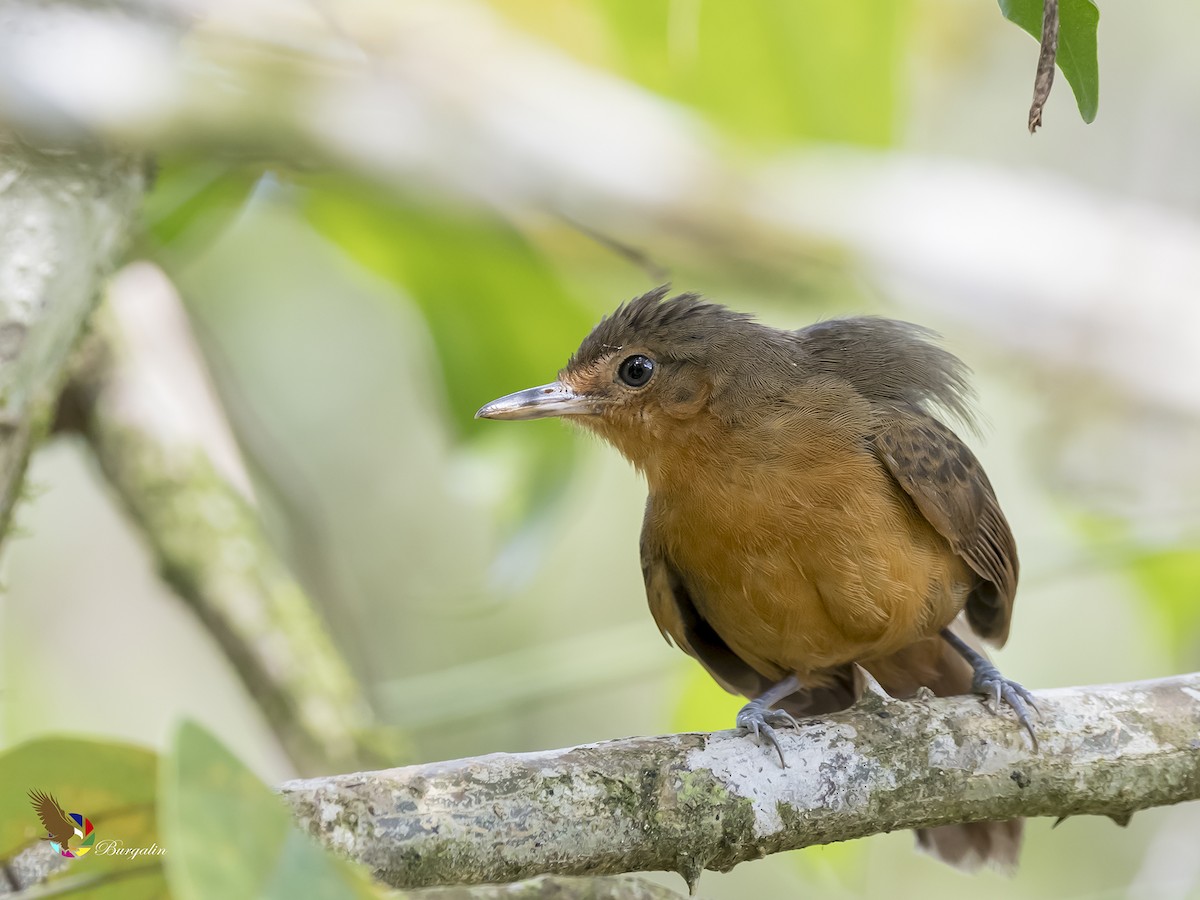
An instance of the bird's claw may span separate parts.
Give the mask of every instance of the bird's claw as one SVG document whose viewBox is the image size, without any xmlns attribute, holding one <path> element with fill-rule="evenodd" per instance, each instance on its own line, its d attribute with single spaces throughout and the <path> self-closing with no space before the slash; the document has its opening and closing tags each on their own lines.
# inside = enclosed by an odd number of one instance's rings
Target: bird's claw
<svg viewBox="0 0 1200 900">
<path fill-rule="evenodd" d="M 978 668 L 975 673 L 972 686 L 974 691 L 991 701 L 991 709 L 998 716 L 1005 704 L 1012 709 L 1018 721 L 1030 736 L 1036 751 L 1038 744 L 1030 714 L 1030 708 L 1040 718 L 1040 711 L 1031 693 L 1019 683 L 1006 678 L 992 665 L 988 663 Z"/>
<path fill-rule="evenodd" d="M 767 709 L 753 701 L 744 706 L 736 716 L 736 727 L 753 735 L 761 746 L 764 740 L 777 751 L 782 768 L 788 767 L 774 727 L 797 727 L 798 722 L 789 712 L 777 709 Z"/>
</svg>

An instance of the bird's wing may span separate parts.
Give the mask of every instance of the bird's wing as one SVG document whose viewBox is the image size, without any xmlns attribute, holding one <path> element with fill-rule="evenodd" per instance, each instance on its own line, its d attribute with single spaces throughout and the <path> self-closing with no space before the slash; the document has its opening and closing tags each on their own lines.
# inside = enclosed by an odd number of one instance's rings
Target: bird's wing
<svg viewBox="0 0 1200 900">
<path fill-rule="evenodd" d="M 64 834 L 72 834 L 74 830 L 74 824 L 70 821 L 62 808 L 52 796 L 39 791 L 30 791 L 29 796 L 33 806 L 43 826 L 51 837 L 58 839 Z"/>
<path fill-rule="evenodd" d="M 878 423 L 873 438 L 874 451 L 901 488 L 911 497 L 920 512 L 982 581 L 967 597 L 966 610 L 969 623 L 978 634 L 1000 647 L 1006 641 L 1019 572 L 1017 552 L 1013 536 L 982 466 L 963 442 L 944 424 L 920 410 L 888 410 Z"/>
<path fill-rule="evenodd" d="M 842 379 L 873 404 L 928 412 L 933 407 L 939 407 L 967 425 L 974 428 L 968 367 L 958 358 L 938 345 L 935 333 L 912 323 L 877 317 L 857 317 L 816 323 L 795 333 L 805 373 Z"/>
<path fill-rule="evenodd" d="M 641 545 L 641 561 L 649 605 L 653 617 L 664 637 L 701 663 L 713 678 L 728 692 L 753 698 L 762 693 L 771 683 L 734 653 L 698 611 L 681 576 L 651 535 L 644 530 Z"/>
</svg>

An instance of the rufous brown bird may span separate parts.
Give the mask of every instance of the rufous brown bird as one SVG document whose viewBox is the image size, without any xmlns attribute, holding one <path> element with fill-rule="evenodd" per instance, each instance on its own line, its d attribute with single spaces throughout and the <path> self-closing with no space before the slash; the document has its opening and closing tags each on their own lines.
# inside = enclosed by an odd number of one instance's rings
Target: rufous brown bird
<svg viewBox="0 0 1200 900">
<path fill-rule="evenodd" d="M 908 699 L 924 686 L 940 696 L 977 692 L 1007 703 L 1032 737 L 1030 693 L 998 672 L 977 648 L 978 638 L 1000 647 L 1008 635 L 1018 576 L 1017 547 L 991 485 L 976 457 L 938 415 L 971 423 L 966 366 L 919 326 L 874 316 L 825 321 L 797 331 L 779 330 L 688 293 L 668 299 L 663 287 L 622 306 L 592 330 L 553 383 L 508 395 L 483 406 L 477 417 L 516 420 L 563 416 L 607 439 L 645 475 L 649 489 L 641 538 L 641 561 L 650 609 L 663 635 L 701 663 L 722 688 L 748 698 L 735 723 L 781 750 L 773 727 L 853 705 L 861 691 L 860 665 L 892 696 Z M 986 861 L 1012 866 L 1020 849 L 1021 821 L 945 826 L 918 832 L 919 844 L 948 862 L 970 869 Z"/>
</svg>

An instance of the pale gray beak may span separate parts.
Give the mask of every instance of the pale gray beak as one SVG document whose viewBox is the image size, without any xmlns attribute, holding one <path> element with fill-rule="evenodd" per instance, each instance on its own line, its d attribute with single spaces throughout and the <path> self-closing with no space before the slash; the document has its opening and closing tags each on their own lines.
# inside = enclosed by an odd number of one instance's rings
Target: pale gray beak
<svg viewBox="0 0 1200 900">
<path fill-rule="evenodd" d="M 578 394 L 560 382 L 554 382 L 549 384 L 524 390 L 502 397 L 487 404 L 478 410 L 474 417 L 503 420 L 527 420 L 547 417 L 596 414 L 598 404 L 593 400 Z"/>
</svg>

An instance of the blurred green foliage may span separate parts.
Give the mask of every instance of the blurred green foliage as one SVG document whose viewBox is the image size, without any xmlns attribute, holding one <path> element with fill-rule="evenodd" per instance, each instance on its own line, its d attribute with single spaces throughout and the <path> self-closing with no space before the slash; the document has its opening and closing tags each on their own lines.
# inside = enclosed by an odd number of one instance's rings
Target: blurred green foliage
<svg viewBox="0 0 1200 900">
<path fill-rule="evenodd" d="M 147 196 L 143 209 L 144 236 L 142 250 L 160 259 L 170 268 L 176 268 L 190 261 L 222 233 L 242 210 L 262 173 L 262 167 L 229 161 L 218 157 L 170 156 L 155 161 L 153 187 Z"/>
<path fill-rule="evenodd" d="M 1171 670 L 1189 670 L 1200 664 L 1200 602 L 1196 599 L 1200 593 L 1200 535 L 1190 534 L 1160 541 L 1150 541 L 1136 532 L 1135 523 L 1125 518 L 1108 515 L 1086 514 L 1069 509 L 1066 514 L 1095 550 L 1096 559 L 1104 564 L 1114 565 L 1134 583 L 1165 650 L 1171 656 Z"/>
<path fill-rule="evenodd" d="M 914 16 L 910 2 L 827 3 L 815 0 L 729 4 L 687 0 L 573 0 L 556 4 L 551 15 L 539 0 L 507 0 L 492 4 L 524 28 L 653 91 L 689 104 L 742 141 L 773 146 L 802 139 L 884 146 L 893 144 L 903 111 L 904 51 L 910 38 Z M 1097 26 L 1100 12 L 1092 0 L 1061 0 L 1058 65 L 1072 88 L 1084 122 L 1094 121 L 1098 105 Z M 1003 15 L 1040 40 L 1043 0 L 998 0 Z"/>
<path fill-rule="evenodd" d="M 879 145 L 891 144 L 896 117 L 897 85 L 907 3 L 887 0 L 838 5 L 817 1 L 749 4 L 642 2 L 636 0 L 611 0 L 599 4 L 621 53 L 620 72 L 649 88 L 693 105 L 739 136 L 780 142 L 802 138 Z M 677 21 L 692 14 L 695 21 Z"/>
<path fill-rule="evenodd" d="M 516 442 L 521 450 L 513 456 L 518 475 L 508 510 L 510 523 L 529 524 L 530 516 L 544 510 L 561 492 L 576 459 L 577 442 L 560 423 L 542 423 L 542 428 L 501 433 L 471 427 L 475 410 L 496 396 L 551 381 L 592 322 L 592 314 L 566 288 L 544 258 L 515 227 L 498 216 L 415 198 L 386 195 L 361 182 L 331 176 L 301 180 L 294 197 L 303 216 L 315 229 L 366 270 L 386 280 L 417 307 L 434 343 L 445 395 L 448 428 L 462 440 L 488 436 L 493 441 Z"/>
<path fill-rule="evenodd" d="M 305 178 L 298 200 L 309 222 L 360 265 L 397 286 L 417 304 L 439 351 L 451 425 L 460 435 L 473 433 L 464 427 L 477 408 L 492 397 L 480 394 L 476 373 L 485 371 L 497 386 L 511 385 L 513 390 L 549 381 L 566 361 L 562 348 L 572 348 L 593 324 L 591 313 L 568 293 L 549 266 L 519 231 L 497 216 L 409 198 L 387 196 L 363 183 L 331 178 Z"/>
<path fill-rule="evenodd" d="M 1162 621 L 1165 638 L 1181 662 L 1189 667 L 1200 663 L 1200 596 L 1200 540 L 1193 539 L 1186 542 L 1148 550 L 1135 555 L 1130 564 L 1131 574 Z"/>
<path fill-rule="evenodd" d="M 369 879 L 358 868 L 336 856 L 299 831 L 278 796 L 266 786 L 210 734 L 194 723 L 186 722 L 178 729 L 172 754 L 164 761 L 161 798 L 166 870 L 174 896 L 182 900 L 208 900 L 215 897 L 284 900 L 297 897 L 364 898 L 379 896 Z"/>
<path fill-rule="evenodd" d="M 683 677 L 678 701 L 673 711 L 671 727 L 674 732 L 704 732 L 728 728 L 746 700 L 725 691 L 700 666 L 688 666 Z"/>
</svg>

